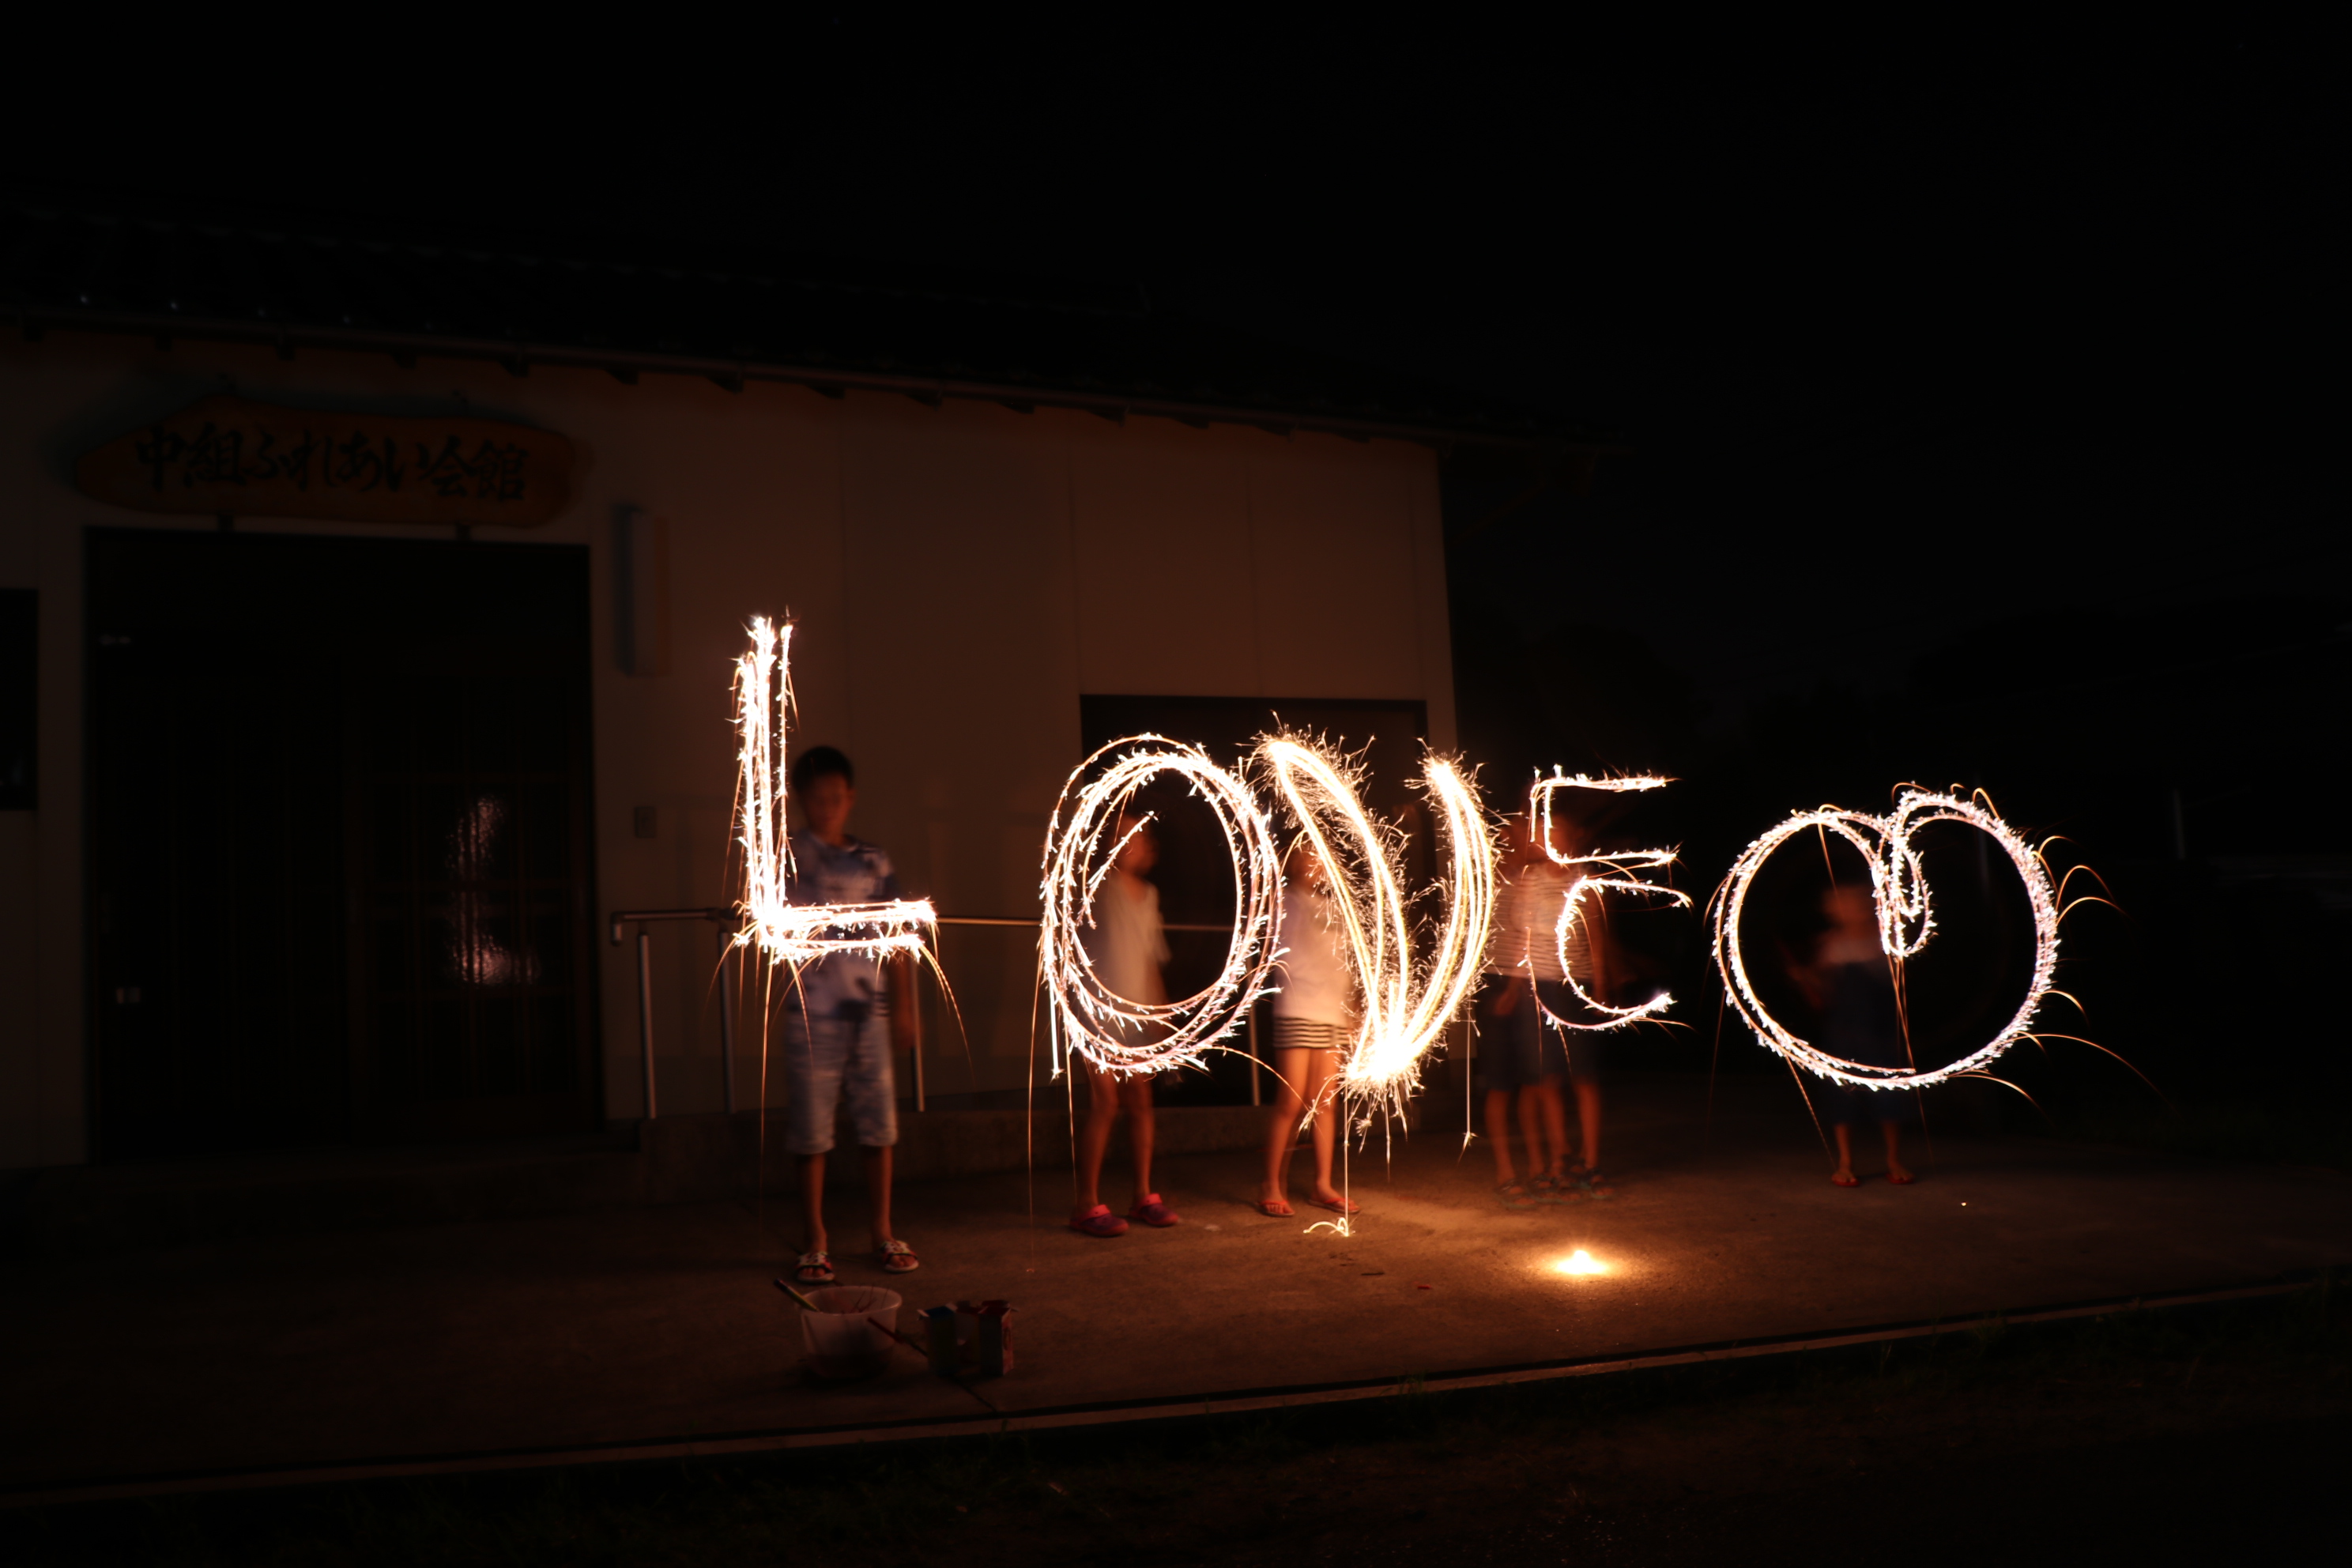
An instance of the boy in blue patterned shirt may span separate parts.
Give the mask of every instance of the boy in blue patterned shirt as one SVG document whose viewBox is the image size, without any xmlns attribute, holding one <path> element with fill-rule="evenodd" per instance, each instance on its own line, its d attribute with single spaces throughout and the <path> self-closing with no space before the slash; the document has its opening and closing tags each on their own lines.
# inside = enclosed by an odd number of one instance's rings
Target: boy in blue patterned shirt
<svg viewBox="0 0 2352 1568">
<path fill-rule="evenodd" d="M 804 966 L 782 1000 L 783 1064 L 788 1090 L 788 1142 L 798 1162 L 805 1234 L 793 1275 L 800 1285 L 829 1285 L 835 1279 L 823 1211 L 825 1155 L 833 1147 L 836 1112 L 845 1096 L 865 1163 L 876 1257 L 885 1273 L 906 1274 L 920 1267 L 913 1249 L 892 1235 L 891 1218 L 892 1150 L 897 1141 L 894 1053 L 913 1047 L 914 999 L 911 962 L 901 954 L 886 962 L 860 953 L 832 953 Z M 847 825 L 856 796 L 853 764 L 838 749 L 821 745 L 804 752 L 792 765 L 790 784 L 805 825 L 790 837 L 792 867 L 785 891 L 794 904 L 856 904 L 898 900 L 898 884 L 886 851 L 849 835 Z"/>
</svg>

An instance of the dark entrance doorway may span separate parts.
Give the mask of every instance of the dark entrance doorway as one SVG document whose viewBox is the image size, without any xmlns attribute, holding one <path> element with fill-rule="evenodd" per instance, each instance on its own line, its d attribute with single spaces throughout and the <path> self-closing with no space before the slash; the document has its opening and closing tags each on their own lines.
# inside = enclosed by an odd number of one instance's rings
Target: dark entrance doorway
<svg viewBox="0 0 2352 1568">
<path fill-rule="evenodd" d="M 598 1124 L 592 898 L 587 559 L 581 548 L 95 529 L 88 535 L 89 900 L 96 1141 L 101 1159 L 142 1159 L 331 1142 L 526 1135 L 588 1130 Z"/>
<path fill-rule="evenodd" d="M 1362 797 L 1370 809 L 1402 826 L 1407 835 L 1406 868 L 1417 888 L 1426 882 L 1433 863 L 1426 813 L 1417 789 L 1426 729 L 1426 705 L 1418 700 L 1307 700 L 1087 695 L 1081 697 L 1081 736 L 1088 752 L 1122 737 L 1149 732 L 1195 744 L 1228 768 L 1242 764 L 1259 735 L 1284 728 L 1318 734 L 1361 759 L 1366 770 Z M 1151 879 L 1160 889 L 1163 918 L 1168 923 L 1230 927 L 1235 916 L 1229 852 L 1210 814 L 1179 784 L 1164 778 L 1145 787 L 1138 800 L 1155 815 L 1161 855 Z M 1162 1080 L 1156 1096 L 1163 1104 L 1248 1104 L 1249 1063 L 1232 1053 L 1215 1053 L 1204 1073 L 1187 1072 Z M 1230 938 L 1219 931 L 1170 931 L 1166 977 L 1171 995 L 1184 996 L 1209 983 L 1223 962 Z"/>
</svg>

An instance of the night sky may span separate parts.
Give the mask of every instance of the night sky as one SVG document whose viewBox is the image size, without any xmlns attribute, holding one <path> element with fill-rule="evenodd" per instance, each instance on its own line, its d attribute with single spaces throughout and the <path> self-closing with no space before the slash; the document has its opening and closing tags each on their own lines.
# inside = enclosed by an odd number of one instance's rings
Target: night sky
<svg viewBox="0 0 2352 1568">
<path fill-rule="evenodd" d="M 658 257 L 745 258 L 784 251 L 1141 283 L 1155 307 L 1462 384 L 1631 453 L 1479 527 L 1528 478 L 1466 462 L 1448 470 L 1464 610 L 1533 645 L 1584 626 L 1639 637 L 1688 687 L 1699 728 L 1716 734 L 1824 682 L 1887 694 L 1933 649 L 1948 659 L 1991 625 L 2111 620 L 2143 660 L 2218 651 L 2198 624 L 2217 603 L 2343 597 L 2351 578 L 2329 487 L 2337 439 L 2326 364 L 2328 237 L 2341 223 L 2340 125 L 2309 39 L 2258 31 L 2149 39 L 1799 36 L 1636 47 L 1559 33 L 1467 29 L 1335 40 L 1319 31 L 1092 36 L 1024 52 L 986 27 L 960 37 L 821 15 L 721 49 L 687 39 L 693 76 L 583 58 L 579 80 L 491 94 L 467 72 L 386 75 L 383 90 L 297 71 L 258 94 L 181 80 L 150 95 L 200 121 L 223 156 L 161 156 L 152 131 L 172 114 L 83 118 L 68 139 L 27 99 L 5 158 L 10 181 L 362 220 L 394 229 Z M 488 33 L 488 56 L 527 40 Z"/>
</svg>

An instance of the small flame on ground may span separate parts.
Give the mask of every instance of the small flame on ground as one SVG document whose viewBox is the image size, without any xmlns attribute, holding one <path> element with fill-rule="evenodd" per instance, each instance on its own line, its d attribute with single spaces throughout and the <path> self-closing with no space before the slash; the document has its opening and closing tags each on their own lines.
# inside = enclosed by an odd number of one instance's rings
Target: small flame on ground
<svg viewBox="0 0 2352 1568">
<path fill-rule="evenodd" d="M 1592 1258 L 1586 1249 L 1578 1248 L 1567 1258 L 1554 1265 L 1558 1272 L 1573 1276 L 1599 1275 L 1607 1272 L 1607 1267 Z"/>
</svg>

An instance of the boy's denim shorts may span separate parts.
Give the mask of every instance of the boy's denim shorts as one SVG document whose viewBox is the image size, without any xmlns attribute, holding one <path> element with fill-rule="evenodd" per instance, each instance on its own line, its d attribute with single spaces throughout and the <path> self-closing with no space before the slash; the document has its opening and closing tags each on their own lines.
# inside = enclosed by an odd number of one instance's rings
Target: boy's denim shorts
<svg viewBox="0 0 2352 1568">
<path fill-rule="evenodd" d="M 897 1142 L 895 1076 L 888 1015 L 877 1008 L 805 1017 L 788 1013 L 782 1031 L 783 1065 L 788 1092 L 788 1146 L 793 1154 L 813 1155 L 831 1151 L 838 1106 L 845 1096 L 856 1142 L 865 1147 L 889 1147 Z"/>
<path fill-rule="evenodd" d="M 1602 1045 L 1597 1030 L 1564 1028 L 1545 1019 L 1536 1005 L 1538 998 L 1557 1016 L 1574 1017 L 1580 1012 L 1563 982 L 1538 981 L 1531 995 L 1525 977 L 1486 975 L 1475 1016 L 1479 1035 L 1477 1063 L 1482 1086 L 1491 1091 L 1509 1091 L 1562 1074 L 1574 1080 L 1599 1083 L 1602 1075 Z M 1496 1017 L 1492 1011 L 1499 992 L 1508 986 L 1518 989 L 1513 1012 Z"/>
</svg>

